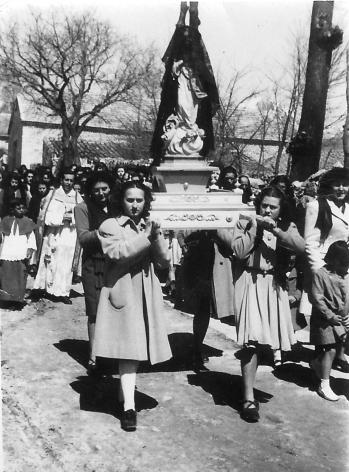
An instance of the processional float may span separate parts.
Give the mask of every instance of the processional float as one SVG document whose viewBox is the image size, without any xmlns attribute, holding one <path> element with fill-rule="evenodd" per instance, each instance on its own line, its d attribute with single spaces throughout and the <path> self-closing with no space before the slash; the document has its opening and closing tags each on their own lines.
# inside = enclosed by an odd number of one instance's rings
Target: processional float
<svg viewBox="0 0 349 472">
<path fill-rule="evenodd" d="M 242 203 L 242 191 L 238 189 L 232 192 L 221 191 L 213 192 L 206 192 L 206 185 L 212 172 L 219 169 L 208 165 L 207 156 L 214 151 L 213 118 L 219 107 L 219 96 L 208 54 L 199 31 L 198 2 L 181 2 L 179 21 L 163 58 L 165 72 L 162 81 L 161 101 L 151 145 L 151 150 L 153 161 L 152 170 L 156 190 L 152 207 L 152 217 L 161 221 L 163 228 L 170 229 L 207 229 L 228 228 L 233 226 L 240 214 L 254 214 L 254 208 Z M 186 15 L 189 9 L 190 16 L 189 26 L 185 24 Z"/>
</svg>

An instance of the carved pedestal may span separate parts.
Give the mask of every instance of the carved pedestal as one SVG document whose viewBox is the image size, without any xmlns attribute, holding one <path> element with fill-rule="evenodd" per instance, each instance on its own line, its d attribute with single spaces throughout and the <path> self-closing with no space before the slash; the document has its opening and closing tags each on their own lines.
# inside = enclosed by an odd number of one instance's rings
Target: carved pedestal
<svg viewBox="0 0 349 472">
<path fill-rule="evenodd" d="M 157 193 L 154 195 L 155 199 L 152 204 L 152 208 L 151 217 L 161 221 L 163 229 L 206 229 L 229 228 L 233 227 L 240 214 L 251 215 L 255 213 L 254 207 L 246 205 L 241 203 L 241 193 L 227 192 L 211 192 L 209 193 L 193 194 L 175 193 L 171 194 L 167 193 Z"/>
<path fill-rule="evenodd" d="M 219 168 L 210 166 L 205 162 L 196 157 L 175 156 L 177 157 L 166 156 L 166 161 L 157 167 L 153 167 L 152 170 L 153 175 L 162 179 L 166 186 L 167 193 L 181 193 L 185 190 L 185 193 L 204 193 L 206 190 L 206 186 L 210 176 L 213 171 Z"/>
<path fill-rule="evenodd" d="M 219 168 L 209 166 L 203 161 L 193 158 L 181 157 L 167 161 L 159 166 L 152 169 L 153 174 L 164 181 L 167 193 L 154 193 L 155 199 L 152 203 L 151 217 L 160 221 L 164 229 L 208 229 L 229 228 L 233 227 L 240 214 L 251 215 L 255 213 L 254 207 L 242 203 L 242 191 L 238 189 L 234 192 L 221 191 L 215 192 L 206 192 L 206 185 L 212 172 Z"/>
</svg>

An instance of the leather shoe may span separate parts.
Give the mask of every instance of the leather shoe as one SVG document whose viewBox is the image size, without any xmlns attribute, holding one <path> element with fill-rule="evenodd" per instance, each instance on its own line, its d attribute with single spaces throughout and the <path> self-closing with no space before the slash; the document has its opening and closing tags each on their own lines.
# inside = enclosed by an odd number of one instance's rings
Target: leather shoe
<svg viewBox="0 0 349 472">
<path fill-rule="evenodd" d="M 249 422 L 258 422 L 259 418 L 260 418 L 259 413 L 259 406 L 257 402 L 255 401 L 243 401 L 243 406 L 240 413 L 240 417 L 246 421 Z"/>
<path fill-rule="evenodd" d="M 123 430 L 131 432 L 136 430 L 137 422 L 137 415 L 135 410 L 130 409 L 128 410 L 123 412 L 121 418 L 121 427 Z"/>
</svg>

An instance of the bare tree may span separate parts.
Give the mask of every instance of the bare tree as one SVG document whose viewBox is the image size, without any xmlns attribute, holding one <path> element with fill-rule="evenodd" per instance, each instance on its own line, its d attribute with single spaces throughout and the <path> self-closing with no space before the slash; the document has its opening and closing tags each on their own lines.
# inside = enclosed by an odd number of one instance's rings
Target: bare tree
<svg viewBox="0 0 349 472">
<path fill-rule="evenodd" d="M 249 73 L 245 71 L 234 71 L 231 78 L 224 88 L 218 75 L 217 84 L 219 92 L 220 102 L 220 107 L 217 113 L 214 123 L 214 128 L 215 140 L 219 149 L 217 155 L 217 163 L 221 163 L 225 160 L 227 155 L 231 155 L 231 159 L 235 158 L 239 172 L 242 172 L 242 160 L 243 152 L 246 146 L 240 142 L 234 142 L 234 138 L 238 137 L 239 130 L 246 113 L 245 106 L 252 100 L 259 95 L 260 91 L 255 89 L 242 93 L 240 89 L 240 84 Z M 258 131 L 253 129 L 250 134 L 254 137 Z M 234 153 L 234 158 L 232 155 L 232 150 Z"/>
<path fill-rule="evenodd" d="M 290 66 L 284 68 L 284 75 L 285 81 L 280 78 L 271 78 L 273 86 L 273 97 L 275 112 L 274 116 L 279 144 L 275 162 L 274 171 L 276 175 L 279 173 L 282 154 L 288 142 L 294 131 L 297 120 L 304 89 L 306 64 L 306 48 L 304 38 L 298 33 L 295 38 L 294 50 L 291 56 Z"/>
<path fill-rule="evenodd" d="M 257 170 L 257 176 L 259 177 L 261 166 L 265 167 L 264 166 L 264 153 L 265 149 L 264 142 L 267 136 L 268 131 L 271 125 L 274 118 L 273 114 L 274 106 L 273 102 L 269 100 L 258 102 L 257 106 L 260 120 L 260 136 L 261 140 L 260 151 Z"/>
<path fill-rule="evenodd" d="M 346 52 L 346 94 L 347 112 L 343 133 L 343 140 L 344 160 L 344 167 L 349 168 L 349 47 Z"/>
<path fill-rule="evenodd" d="M 304 90 L 302 111 L 297 134 L 292 140 L 289 149 L 292 156 L 292 165 L 291 172 L 292 178 L 305 179 L 310 175 L 318 170 L 320 159 L 326 108 L 327 96 L 329 85 L 329 73 L 331 66 L 332 52 L 342 41 L 343 33 L 338 26 L 332 28 L 333 1 L 314 1 L 311 20 L 306 78 L 305 90 Z"/>
<path fill-rule="evenodd" d="M 152 68 L 144 75 L 135 88 L 132 97 L 132 108 L 123 121 L 123 127 L 129 131 L 128 140 L 127 140 L 129 147 L 128 153 L 130 158 L 145 158 L 149 157 L 149 151 L 152 134 L 156 122 L 160 100 L 161 90 L 160 78 L 163 76 L 163 65 L 161 61 L 161 53 L 151 45 L 144 53 L 144 59 L 145 63 L 152 64 Z"/>
<path fill-rule="evenodd" d="M 77 146 L 78 137 L 94 117 L 101 117 L 104 109 L 117 102 L 129 103 L 134 89 L 151 68 L 150 62 L 145 63 L 141 48 L 132 45 L 131 41 L 114 33 L 109 24 L 100 21 L 88 13 L 75 16 L 54 12 L 49 18 L 40 14 L 33 14 L 29 25 L 12 25 L 0 35 L 0 69 L 10 83 L 21 88 L 38 105 L 52 114 L 60 117 L 62 129 L 63 157 L 66 165 L 79 161 Z"/>
</svg>

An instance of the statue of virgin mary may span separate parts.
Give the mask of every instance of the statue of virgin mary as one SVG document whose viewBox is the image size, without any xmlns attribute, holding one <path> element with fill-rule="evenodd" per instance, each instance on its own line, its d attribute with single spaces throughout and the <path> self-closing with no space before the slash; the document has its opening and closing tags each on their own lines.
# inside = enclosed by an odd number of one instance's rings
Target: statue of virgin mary
<svg viewBox="0 0 349 472">
<path fill-rule="evenodd" d="M 196 11 L 190 13 L 196 15 L 196 21 L 190 21 L 190 26 L 185 25 L 185 18 L 188 8 L 186 2 L 182 2 L 180 17 L 175 31 L 163 58 L 165 66 L 165 71 L 162 82 L 162 92 L 158 115 L 151 145 L 151 152 L 154 165 L 158 165 L 167 158 L 176 158 L 176 156 L 200 157 L 204 158 L 214 147 L 212 119 L 219 106 L 218 92 L 209 58 L 198 27 L 197 4 Z M 196 3 L 191 1 L 191 6 Z"/>
</svg>

